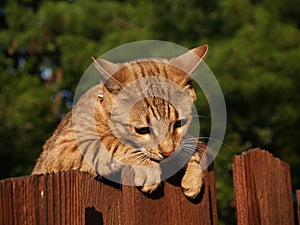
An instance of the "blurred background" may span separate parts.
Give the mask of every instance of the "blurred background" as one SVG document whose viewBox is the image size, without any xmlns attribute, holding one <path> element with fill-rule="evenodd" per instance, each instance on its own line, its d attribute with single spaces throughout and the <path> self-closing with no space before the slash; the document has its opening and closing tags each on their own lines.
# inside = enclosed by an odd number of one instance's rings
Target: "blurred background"
<svg viewBox="0 0 300 225">
<path fill-rule="evenodd" d="M 190 48 L 206 43 L 210 46 L 206 62 L 219 81 L 225 97 L 228 113 L 228 123 L 224 144 L 215 161 L 219 224 L 235 224 L 235 216 L 232 177 L 232 168 L 233 156 L 254 147 L 265 148 L 291 165 L 294 190 L 300 187 L 300 93 L 300 5 L 298 0 L 210 0 L 188 0 L 120 1 L 74 0 L 65 1 L 35 0 L 4 1 L 0 0 L 0 159 L 0 178 L 25 175 L 30 173 L 46 139 L 50 136 L 67 111 L 71 109 L 74 91 L 84 71 L 91 63 L 91 55 L 99 56 L 109 50 L 122 44 L 138 40 L 153 39 L 169 41 Z M 202 136 L 209 136 L 209 118 L 209 111 L 201 100 L 197 105 L 204 118 Z"/>
</svg>

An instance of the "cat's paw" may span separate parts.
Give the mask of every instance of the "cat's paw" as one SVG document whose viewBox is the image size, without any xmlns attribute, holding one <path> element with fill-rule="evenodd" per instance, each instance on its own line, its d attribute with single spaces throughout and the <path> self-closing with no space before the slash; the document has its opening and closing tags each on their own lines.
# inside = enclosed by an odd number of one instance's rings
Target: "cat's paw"
<svg viewBox="0 0 300 225">
<path fill-rule="evenodd" d="M 151 193 L 157 189 L 160 184 L 161 178 L 161 169 L 157 166 L 146 166 L 144 167 L 138 167 L 134 169 L 135 173 L 134 180 L 135 185 L 139 187 L 141 191 L 147 193 Z"/>
<path fill-rule="evenodd" d="M 192 198 L 192 199 L 197 197 L 201 190 L 201 188 L 203 184 L 203 179 L 204 175 L 202 171 L 198 168 L 191 171 L 192 170 L 186 171 L 186 172 L 182 179 L 181 184 L 182 190 L 184 194 L 185 195 L 190 198 Z"/>
<path fill-rule="evenodd" d="M 155 183 L 157 184 L 150 185 L 146 185 L 140 188 L 141 191 L 145 193 L 151 193 L 155 191 L 156 189 L 157 191 L 157 189 L 160 184 L 161 183 Z"/>
</svg>

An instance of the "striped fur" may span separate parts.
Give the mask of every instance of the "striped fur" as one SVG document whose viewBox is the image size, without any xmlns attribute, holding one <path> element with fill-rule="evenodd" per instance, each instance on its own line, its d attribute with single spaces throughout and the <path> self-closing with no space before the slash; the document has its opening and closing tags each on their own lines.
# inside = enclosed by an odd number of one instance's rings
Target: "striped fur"
<svg viewBox="0 0 300 225">
<path fill-rule="evenodd" d="M 95 62 L 97 67 L 103 76 L 101 84 L 95 86 L 85 93 L 74 107 L 61 122 L 56 130 L 43 146 L 43 150 L 36 164 L 32 174 L 36 174 L 72 170 L 86 171 L 94 176 L 101 175 L 107 175 L 119 169 L 123 164 L 142 168 L 135 171 L 134 182 L 145 192 L 152 192 L 158 187 L 161 177 L 161 171 L 158 164 L 171 155 L 181 151 L 189 151 L 191 145 L 195 146 L 196 139 L 188 138 L 187 132 L 191 122 L 193 103 L 196 99 L 196 94 L 192 86 L 190 74 L 206 55 L 207 49 L 206 45 L 194 49 L 176 58 L 170 60 L 160 59 L 141 59 L 126 63 L 115 64 L 99 58 Z M 182 180 L 183 193 L 192 198 L 196 197 L 201 188 L 203 175 L 199 167 L 201 156 L 197 150 L 191 157 L 186 167 L 186 172 Z M 132 99 L 138 99 L 135 103 Z M 97 97 L 100 92 L 101 97 Z"/>
</svg>

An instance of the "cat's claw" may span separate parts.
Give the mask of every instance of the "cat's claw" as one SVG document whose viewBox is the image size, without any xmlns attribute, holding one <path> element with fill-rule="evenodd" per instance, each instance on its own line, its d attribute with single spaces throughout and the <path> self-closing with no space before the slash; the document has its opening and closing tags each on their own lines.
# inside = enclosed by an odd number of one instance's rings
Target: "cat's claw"
<svg viewBox="0 0 300 225">
<path fill-rule="evenodd" d="M 192 172 L 193 171 L 188 171 L 184 176 L 182 179 L 181 184 L 182 190 L 185 196 L 186 196 L 192 199 L 196 198 L 200 192 L 203 184 L 203 179 L 204 175 L 202 171 L 200 170 L 195 170 Z"/>
</svg>

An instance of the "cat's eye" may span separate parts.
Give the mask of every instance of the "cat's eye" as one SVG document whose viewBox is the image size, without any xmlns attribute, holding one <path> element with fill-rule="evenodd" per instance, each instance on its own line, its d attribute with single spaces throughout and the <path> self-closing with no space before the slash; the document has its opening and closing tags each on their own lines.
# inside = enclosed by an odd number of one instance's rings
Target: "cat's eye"
<svg viewBox="0 0 300 225">
<path fill-rule="evenodd" d="M 187 123 L 187 119 L 183 119 L 176 121 L 174 124 L 174 129 L 179 128 L 183 126 Z"/>
<path fill-rule="evenodd" d="M 149 127 L 135 127 L 135 132 L 141 135 L 150 134 L 151 132 Z"/>
</svg>

